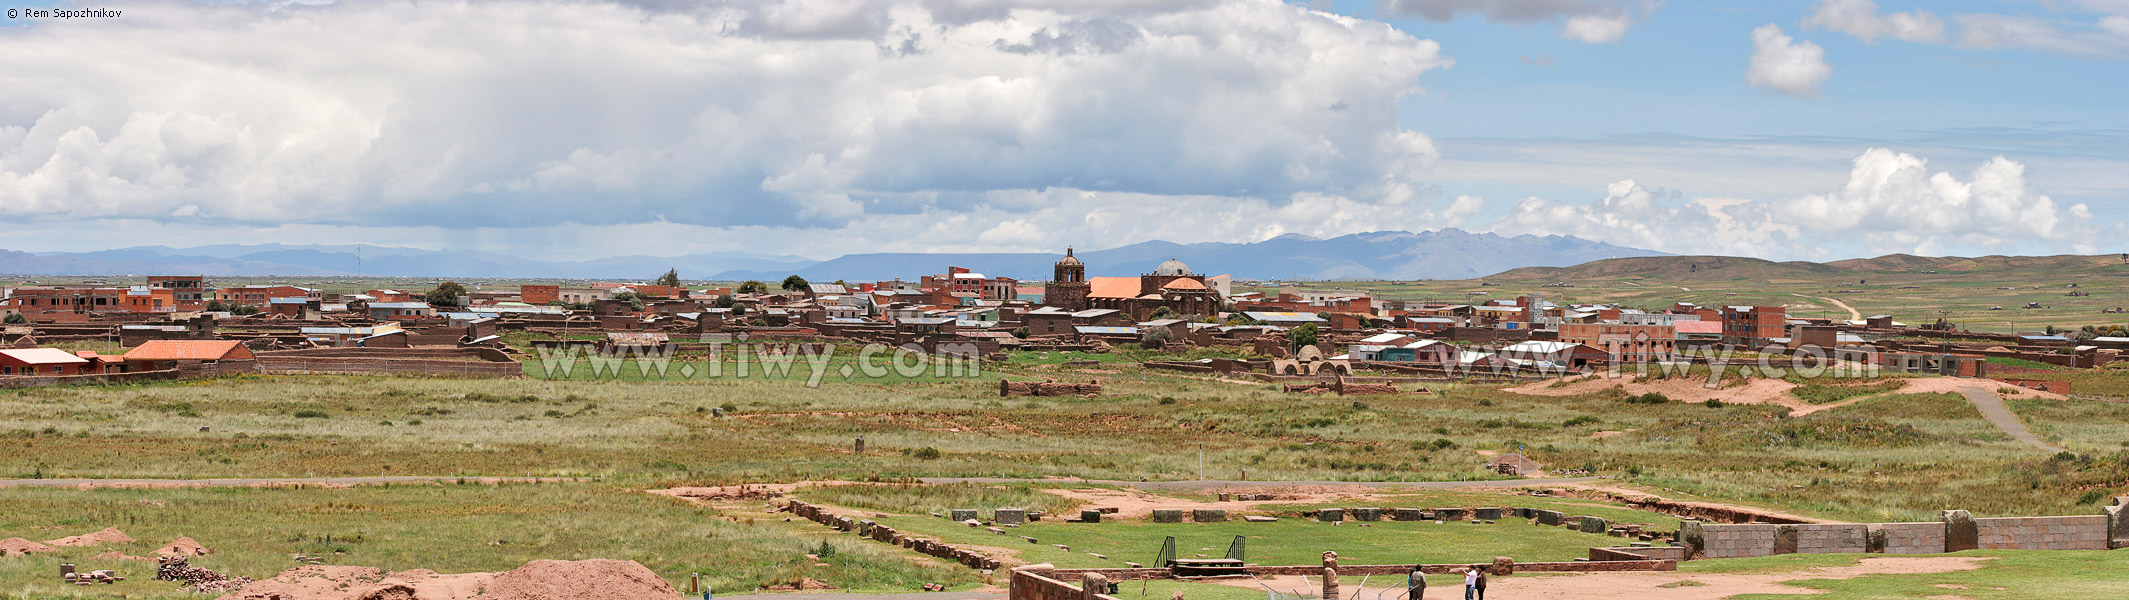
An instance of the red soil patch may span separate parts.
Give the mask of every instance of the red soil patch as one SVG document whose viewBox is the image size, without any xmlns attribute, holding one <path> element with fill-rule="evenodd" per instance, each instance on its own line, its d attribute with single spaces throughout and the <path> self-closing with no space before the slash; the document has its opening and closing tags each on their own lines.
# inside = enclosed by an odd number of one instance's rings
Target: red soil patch
<svg viewBox="0 0 2129 600">
<path fill-rule="evenodd" d="M 169 544 L 153 552 L 156 556 L 204 556 L 212 551 L 189 537 L 180 537 Z"/>
<path fill-rule="evenodd" d="M 37 552 L 48 552 L 54 550 L 52 547 L 22 538 L 17 537 L 0 540 L 0 556 L 26 555 Z"/>
<path fill-rule="evenodd" d="M 114 527 L 108 527 L 102 530 L 90 534 L 71 536 L 48 541 L 44 543 L 53 546 L 91 546 L 110 543 L 131 543 L 135 540 Z"/>
</svg>

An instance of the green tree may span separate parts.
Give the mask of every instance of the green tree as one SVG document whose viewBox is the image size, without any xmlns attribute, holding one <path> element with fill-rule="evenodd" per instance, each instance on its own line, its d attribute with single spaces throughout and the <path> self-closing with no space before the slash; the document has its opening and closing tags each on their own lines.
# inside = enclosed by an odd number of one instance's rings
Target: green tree
<svg viewBox="0 0 2129 600">
<path fill-rule="evenodd" d="M 676 269 L 670 269 L 667 273 L 659 277 L 655 282 L 656 285 L 676 288 L 681 286 L 681 282 Z"/>
<path fill-rule="evenodd" d="M 207 301 L 204 309 L 205 311 L 212 312 L 223 312 L 227 310 L 227 308 L 222 302 L 217 299 Z"/>
<path fill-rule="evenodd" d="M 789 276 L 782 282 L 780 288 L 786 291 L 794 293 L 804 291 L 809 288 L 809 283 L 803 278 L 795 274 Z"/>
<path fill-rule="evenodd" d="M 442 306 L 459 306 L 460 296 L 466 295 L 467 291 L 463 286 L 455 282 L 445 281 L 424 295 L 424 300 L 430 304 Z"/>
<path fill-rule="evenodd" d="M 4 323 L 9 324 L 28 324 L 29 321 L 26 317 L 19 313 L 10 313 L 4 319 Z"/>
<path fill-rule="evenodd" d="M 749 280 L 740 284 L 736 289 L 736 293 L 743 294 L 764 294 L 769 290 L 763 282 L 756 280 Z"/>
<path fill-rule="evenodd" d="M 1149 315 L 1149 320 L 1156 320 L 1169 318 L 1173 318 L 1175 314 L 1169 306 L 1160 306 Z"/>
<path fill-rule="evenodd" d="M 1316 345 L 1320 333 L 1318 327 L 1315 323 L 1306 323 L 1287 331 L 1286 336 L 1297 350 L 1303 346 Z"/>
</svg>

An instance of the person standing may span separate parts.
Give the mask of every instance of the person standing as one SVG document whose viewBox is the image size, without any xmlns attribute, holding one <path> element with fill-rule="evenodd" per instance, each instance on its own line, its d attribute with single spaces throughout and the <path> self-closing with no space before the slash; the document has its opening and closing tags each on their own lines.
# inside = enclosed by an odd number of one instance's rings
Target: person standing
<svg viewBox="0 0 2129 600">
<path fill-rule="evenodd" d="M 1464 580 L 1466 588 L 1465 600 L 1475 600 L 1475 596 L 1477 589 L 1477 584 L 1479 575 L 1479 571 L 1475 566 L 1469 568 L 1464 575 Z"/>
<path fill-rule="evenodd" d="M 1425 589 L 1427 585 L 1425 577 L 1420 565 L 1414 565 L 1408 576 L 1408 596 L 1407 600 L 1423 600 Z"/>
<path fill-rule="evenodd" d="M 1476 600 L 1484 600 L 1488 581 L 1488 577 L 1483 567 L 1474 567 L 1473 569 L 1476 573 L 1476 578 L 1473 586 L 1476 592 Z"/>
</svg>

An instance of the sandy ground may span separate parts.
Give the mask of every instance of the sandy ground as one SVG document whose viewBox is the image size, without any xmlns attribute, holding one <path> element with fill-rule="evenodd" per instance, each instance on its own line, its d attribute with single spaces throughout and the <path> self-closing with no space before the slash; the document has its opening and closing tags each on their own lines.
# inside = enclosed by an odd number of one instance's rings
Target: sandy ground
<svg viewBox="0 0 2129 600">
<path fill-rule="evenodd" d="M 1801 416 L 1832 409 L 1886 394 L 1869 395 L 1826 404 L 1810 404 L 1788 393 L 1796 385 L 1780 379 L 1752 378 L 1743 384 L 1717 389 L 1706 388 L 1706 378 L 1673 378 L 1636 383 L 1630 378 L 1611 379 L 1600 376 L 1565 377 L 1571 383 L 1560 387 L 1552 387 L 1559 379 L 1551 379 L 1504 389 L 1512 393 L 1541 396 L 1566 396 L 1593 393 L 1617 386 L 1634 395 L 1657 392 L 1678 401 L 1697 403 L 1712 399 L 1735 404 L 1772 404 L 1790 408 L 1790 416 Z M 1887 394 L 1956 393 L 1959 387 L 1978 387 L 1994 391 L 2008 399 L 2038 398 L 2064 400 L 2061 395 L 1978 378 L 1927 377 L 1906 379 L 1905 387 Z"/>
<path fill-rule="evenodd" d="M 1634 572 L 1566 574 L 1525 574 L 1489 578 L 1488 593 L 1494 597 L 1521 600 L 1718 600 L 1741 594 L 1817 594 L 1821 591 L 1785 584 L 1781 582 L 1814 579 L 1850 579 L 1867 575 L 1944 573 L 1977 569 L 1992 557 L 1884 557 L 1863 559 L 1857 566 L 1817 568 L 1769 574 L 1697 574 L 1670 572 Z M 1404 576 L 1378 576 L 1367 579 L 1365 589 L 1361 588 L 1362 577 L 1340 577 L 1340 596 L 1349 600 L 1403 600 Z M 1320 592 L 1320 578 L 1289 577 L 1255 580 L 1220 580 L 1219 584 L 1262 590 L 1264 585 L 1283 593 L 1314 597 Z M 1429 575 L 1429 598 L 1462 598 L 1462 577 L 1453 575 Z M 1664 587 L 1686 581 L 1700 583 Z"/>
<path fill-rule="evenodd" d="M 1268 504 L 1308 504 L 1338 502 L 1358 503 L 1384 501 L 1403 497 L 1402 495 L 1374 493 L 1367 488 L 1355 486 L 1257 486 L 1237 485 L 1217 491 L 1250 494 L 1271 494 L 1272 500 L 1252 501 L 1202 502 L 1159 495 L 1135 489 L 1046 489 L 1042 491 L 1085 502 L 1085 508 L 1117 508 L 1116 517 L 1126 519 L 1148 518 L 1154 509 L 1216 509 L 1237 512 L 1249 511 Z M 1504 489 L 1519 485 L 1516 480 L 1499 482 Z"/>
</svg>

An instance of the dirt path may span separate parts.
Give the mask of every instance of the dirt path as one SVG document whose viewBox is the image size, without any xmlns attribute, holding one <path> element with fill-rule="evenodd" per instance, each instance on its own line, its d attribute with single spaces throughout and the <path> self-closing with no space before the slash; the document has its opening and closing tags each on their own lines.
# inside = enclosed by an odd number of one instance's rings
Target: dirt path
<svg viewBox="0 0 2129 600">
<path fill-rule="evenodd" d="M 1985 389 L 1968 386 L 1961 386 L 1956 388 L 1981 414 L 1985 419 L 2018 441 L 2049 452 L 2059 453 L 2066 450 L 2047 443 L 2036 436 L 2015 414 L 2011 412 L 1997 394 Z"/>
<path fill-rule="evenodd" d="M 17 487 L 73 487 L 83 489 L 123 487 L 163 488 L 182 487 L 257 487 L 291 485 L 316 485 L 328 487 L 338 487 L 400 483 L 425 483 L 462 482 L 483 484 L 516 483 L 540 483 L 592 481 L 586 478 L 414 476 L 376 476 L 370 477 L 241 478 L 221 479 L 0 479 L 0 488 Z"/>
<path fill-rule="evenodd" d="M 1849 315 L 1849 320 L 1854 321 L 1862 321 L 1864 318 L 1858 310 L 1851 306 L 1839 300 L 1828 297 L 1815 297 L 1792 293 L 1796 296 L 1821 300 L 1828 302 L 1840 309 L 1845 310 Z"/>
<path fill-rule="evenodd" d="M 1797 385 L 1780 379 L 1752 378 L 1744 384 L 1712 389 L 1706 386 L 1706 378 L 1673 378 L 1636 382 L 1630 377 L 1611 379 L 1599 375 L 1565 378 L 1567 385 L 1554 387 L 1561 379 L 1550 379 L 1503 389 L 1513 393 L 1542 396 L 1567 396 L 1598 392 L 1616 386 L 1633 395 L 1657 392 L 1678 401 L 1696 403 L 1711 399 L 1734 404 L 1774 404 L 1790 409 L 1789 416 L 1802 416 L 1888 395 L 1931 393 L 1963 393 L 1981 379 L 1938 377 L 1906 378 L 1900 390 L 1855 397 L 1832 403 L 1811 404 L 1789 393 Z M 2000 384 L 2016 398 L 2065 399 L 2062 395 L 2033 389 Z"/>
</svg>

